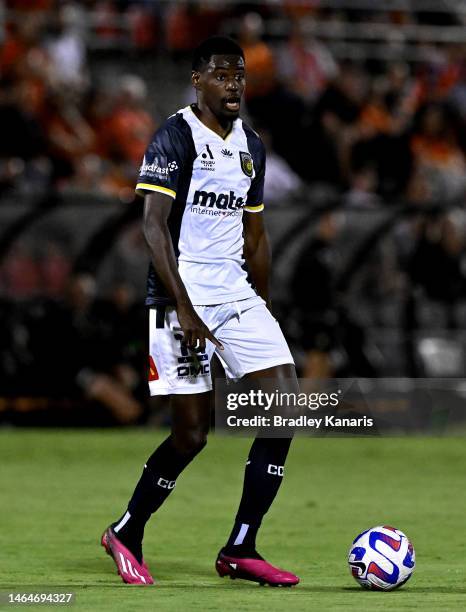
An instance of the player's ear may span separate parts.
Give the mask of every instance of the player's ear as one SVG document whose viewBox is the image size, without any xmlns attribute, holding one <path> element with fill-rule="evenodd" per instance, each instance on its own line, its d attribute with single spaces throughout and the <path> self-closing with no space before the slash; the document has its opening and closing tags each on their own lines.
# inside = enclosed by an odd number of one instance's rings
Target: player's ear
<svg viewBox="0 0 466 612">
<path fill-rule="evenodd" d="M 201 89 L 200 88 L 200 81 L 201 73 L 198 71 L 192 71 L 191 79 L 193 87 L 197 90 Z"/>
</svg>

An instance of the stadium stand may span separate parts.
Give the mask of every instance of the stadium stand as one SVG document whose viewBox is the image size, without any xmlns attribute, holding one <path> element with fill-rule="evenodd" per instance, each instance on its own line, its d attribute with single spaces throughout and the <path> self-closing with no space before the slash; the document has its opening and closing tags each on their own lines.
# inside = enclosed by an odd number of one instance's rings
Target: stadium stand
<svg viewBox="0 0 466 612">
<path fill-rule="evenodd" d="M 147 259 L 138 220 L 141 204 L 134 201 L 133 187 L 146 142 L 162 119 L 193 98 L 188 86 L 190 50 L 205 36 L 219 32 L 237 36 L 245 49 L 250 79 L 245 111 L 269 149 L 269 174 L 265 191 L 271 194 L 268 221 L 275 253 L 275 307 L 297 356 L 301 372 L 354 375 L 458 375 L 464 366 L 466 194 L 466 6 L 459 0 L 330 0 L 239 3 L 90 0 L 84 3 L 47 0 L 7 0 L 1 13 L 0 87 L 0 307 L 6 331 L 0 339 L 1 392 L 0 418 L 21 420 L 47 408 L 56 423 L 64 412 L 76 422 L 138 422 L 149 417 L 145 391 L 145 326 L 142 299 Z M 328 305 L 308 307 L 294 276 L 297 269 L 301 275 L 322 275 Z M 61 347 L 46 341 L 58 334 Z M 70 354 L 65 345 L 80 346 Z"/>
</svg>

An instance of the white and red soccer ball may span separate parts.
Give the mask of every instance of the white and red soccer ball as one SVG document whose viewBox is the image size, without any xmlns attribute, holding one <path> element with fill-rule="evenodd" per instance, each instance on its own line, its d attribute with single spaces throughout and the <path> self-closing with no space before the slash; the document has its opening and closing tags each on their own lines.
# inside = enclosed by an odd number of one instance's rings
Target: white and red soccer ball
<svg viewBox="0 0 466 612">
<path fill-rule="evenodd" d="M 415 566 L 415 554 L 413 546 L 406 535 L 402 531 L 386 525 L 371 528 L 358 535 L 353 542 L 348 555 L 348 562 L 352 575 L 361 586 L 369 589 L 389 591 L 399 587 L 406 583 L 413 573 Z"/>
</svg>

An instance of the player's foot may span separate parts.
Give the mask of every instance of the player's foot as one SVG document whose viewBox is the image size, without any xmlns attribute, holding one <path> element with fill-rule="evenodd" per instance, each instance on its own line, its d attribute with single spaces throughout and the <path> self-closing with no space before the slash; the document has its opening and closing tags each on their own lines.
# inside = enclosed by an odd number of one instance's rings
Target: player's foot
<svg viewBox="0 0 466 612">
<path fill-rule="evenodd" d="M 299 583 L 300 579 L 293 574 L 284 570 L 275 567 L 263 559 L 259 558 L 247 558 L 228 556 L 221 551 L 218 556 L 216 562 L 216 570 L 220 577 L 229 576 L 232 580 L 237 578 L 257 582 L 262 585 L 267 585 L 279 587 L 287 587 L 295 585 Z"/>
<path fill-rule="evenodd" d="M 130 551 L 120 542 L 110 526 L 104 532 L 101 539 L 101 544 L 104 548 L 107 554 L 112 557 L 118 569 L 118 573 L 124 582 L 128 584 L 134 584 L 149 585 L 155 583 L 143 559 L 141 564 Z"/>
</svg>

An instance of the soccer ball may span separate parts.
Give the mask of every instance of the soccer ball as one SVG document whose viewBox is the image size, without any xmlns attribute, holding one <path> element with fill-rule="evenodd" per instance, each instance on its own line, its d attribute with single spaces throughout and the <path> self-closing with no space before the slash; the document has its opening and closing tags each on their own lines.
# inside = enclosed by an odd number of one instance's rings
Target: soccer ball
<svg viewBox="0 0 466 612">
<path fill-rule="evenodd" d="M 371 528 L 358 535 L 353 542 L 348 555 L 348 562 L 351 573 L 358 583 L 365 588 L 377 590 L 392 590 L 401 586 L 411 577 L 415 567 L 415 554 L 413 546 L 405 534 L 399 530 L 387 525 Z"/>
</svg>

